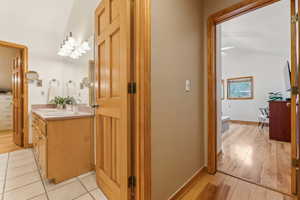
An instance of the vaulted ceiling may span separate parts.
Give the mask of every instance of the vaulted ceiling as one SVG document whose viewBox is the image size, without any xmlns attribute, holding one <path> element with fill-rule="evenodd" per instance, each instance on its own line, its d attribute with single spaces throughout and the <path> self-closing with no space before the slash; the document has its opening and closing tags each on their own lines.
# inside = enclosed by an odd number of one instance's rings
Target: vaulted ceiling
<svg viewBox="0 0 300 200">
<path fill-rule="evenodd" d="M 289 0 L 282 0 L 277 3 L 271 5 L 238 17 L 226 22 L 221 24 L 222 36 L 222 47 L 234 46 L 235 48 L 227 51 L 226 53 L 230 53 L 230 51 L 235 51 L 244 50 L 262 52 L 279 55 L 290 56 L 290 1 Z"/>
<path fill-rule="evenodd" d="M 31 54 L 55 55 L 59 47 L 60 42 L 64 37 L 66 24 L 67 24 L 73 4 L 74 0 L 5 0 L 1 0 L 0 13 L 0 25 L 1 29 L 0 34 L 0 40 L 8 41 L 28 45 Z"/>
</svg>

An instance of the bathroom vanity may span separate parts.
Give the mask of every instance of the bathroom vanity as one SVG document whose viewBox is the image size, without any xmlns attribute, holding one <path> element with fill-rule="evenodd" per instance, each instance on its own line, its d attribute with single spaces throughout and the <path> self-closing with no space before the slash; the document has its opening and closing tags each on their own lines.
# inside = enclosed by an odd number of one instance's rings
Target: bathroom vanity
<svg viewBox="0 0 300 200">
<path fill-rule="evenodd" d="M 93 168 L 92 137 L 92 113 L 84 112 L 75 113 L 62 110 L 52 109 L 36 109 L 32 111 L 32 121 L 33 145 L 34 153 L 43 176 L 48 179 L 53 181 L 55 183 L 59 183 L 65 180 L 75 177 L 92 170 Z"/>
</svg>

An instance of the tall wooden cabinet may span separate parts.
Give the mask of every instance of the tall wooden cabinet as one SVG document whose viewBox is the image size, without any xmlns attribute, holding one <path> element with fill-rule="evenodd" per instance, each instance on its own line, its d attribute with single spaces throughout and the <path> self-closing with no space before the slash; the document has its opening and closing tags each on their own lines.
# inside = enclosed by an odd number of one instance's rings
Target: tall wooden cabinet
<svg viewBox="0 0 300 200">
<path fill-rule="evenodd" d="M 270 125 L 269 131 L 269 135 L 270 139 L 285 142 L 291 142 L 291 105 L 290 101 L 270 101 L 269 104 L 270 111 L 269 118 L 269 127 Z"/>
</svg>

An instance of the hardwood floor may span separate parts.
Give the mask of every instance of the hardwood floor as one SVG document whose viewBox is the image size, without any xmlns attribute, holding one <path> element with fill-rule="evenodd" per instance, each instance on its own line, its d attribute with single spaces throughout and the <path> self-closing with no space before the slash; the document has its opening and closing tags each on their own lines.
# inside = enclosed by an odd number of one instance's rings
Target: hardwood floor
<svg viewBox="0 0 300 200">
<path fill-rule="evenodd" d="M 22 148 L 14 144 L 13 139 L 13 133 L 10 131 L 1 131 L 0 134 L 0 154 L 3 153 L 5 153 L 15 151 L 21 149 L 22 149 Z"/>
<path fill-rule="evenodd" d="M 191 190 L 178 199 L 183 200 L 294 200 L 293 197 L 269 190 L 259 186 L 241 180 L 224 174 L 218 173 L 213 176 L 203 172 L 193 186 Z"/>
<path fill-rule="evenodd" d="M 291 193 L 291 148 L 290 143 L 281 142 L 269 140 L 269 131 L 267 126 L 263 131 L 256 126 L 252 125 L 248 125 L 230 124 L 230 130 L 223 134 L 223 151 L 218 157 L 218 170 L 226 173 L 249 181 L 261 185 L 289 194 Z"/>
</svg>

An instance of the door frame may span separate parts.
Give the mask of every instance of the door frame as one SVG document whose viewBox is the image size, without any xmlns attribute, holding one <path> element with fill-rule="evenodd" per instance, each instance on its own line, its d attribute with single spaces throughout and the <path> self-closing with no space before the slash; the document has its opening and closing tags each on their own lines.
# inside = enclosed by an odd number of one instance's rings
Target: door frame
<svg viewBox="0 0 300 200">
<path fill-rule="evenodd" d="M 209 99 L 208 104 L 208 110 L 210 111 L 207 115 L 208 118 L 207 123 L 208 130 L 207 161 L 207 169 L 210 174 L 215 174 L 217 171 L 217 99 L 216 95 L 217 91 L 216 86 L 217 86 L 216 61 L 216 53 L 217 49 L 216 44 L 216 31 L 217 25 L 221 23 L 250 12 L 255 10 L 269 5 L 281 1 L 279 0 L 244 0 L 232 6 L 224 9 L 209 16 L 207 23 L 207 66 L 208 70 L 207 71 L 208 83 L 207 87 L 208 91 L 207 98 Z M 296 180 L 292 178 L 292 193 L 296 193 Z M 292 127 L 292 139 L 296 134 L 295 128 Z M 294 152 L 293 144 L 292 146 L 292 152 Z M 297 177 L 294 174 L 293 177 Z"/>
<path fill-rule="evenodd" d="M 0 46 L 6 47 L 19 49 L 21 52 L 22 61 L 23 65 L 22 64 L 23 80 L 22 86 L 23 90 L 23 106 L 22 111 L 24 115 L 23 120 L 23 128 L 22 126 L 23 132 L 23 143 L 22 147 L 28 148 L 32 146 L 29 143 L 29 125 L 28 106 L 28 83 L 26 79 L 26 74 L 28 71 L 28 50 L 27 46 L 10 42 L 2 41 L 0 39 Z"/>
<path fill-rule="evenodd" d="M 136 83 L 136 94 L 134 97 L 134 117 L 133 115 L 134 123 L 134 166 L 133 164 L 136 180 L 136 187 L 135 191 L 136 199 L 143 200 L 151 200 L 151 0 L 135 0 L 134 3 L 134 42 L 134 80 Z"/>
</svg>

